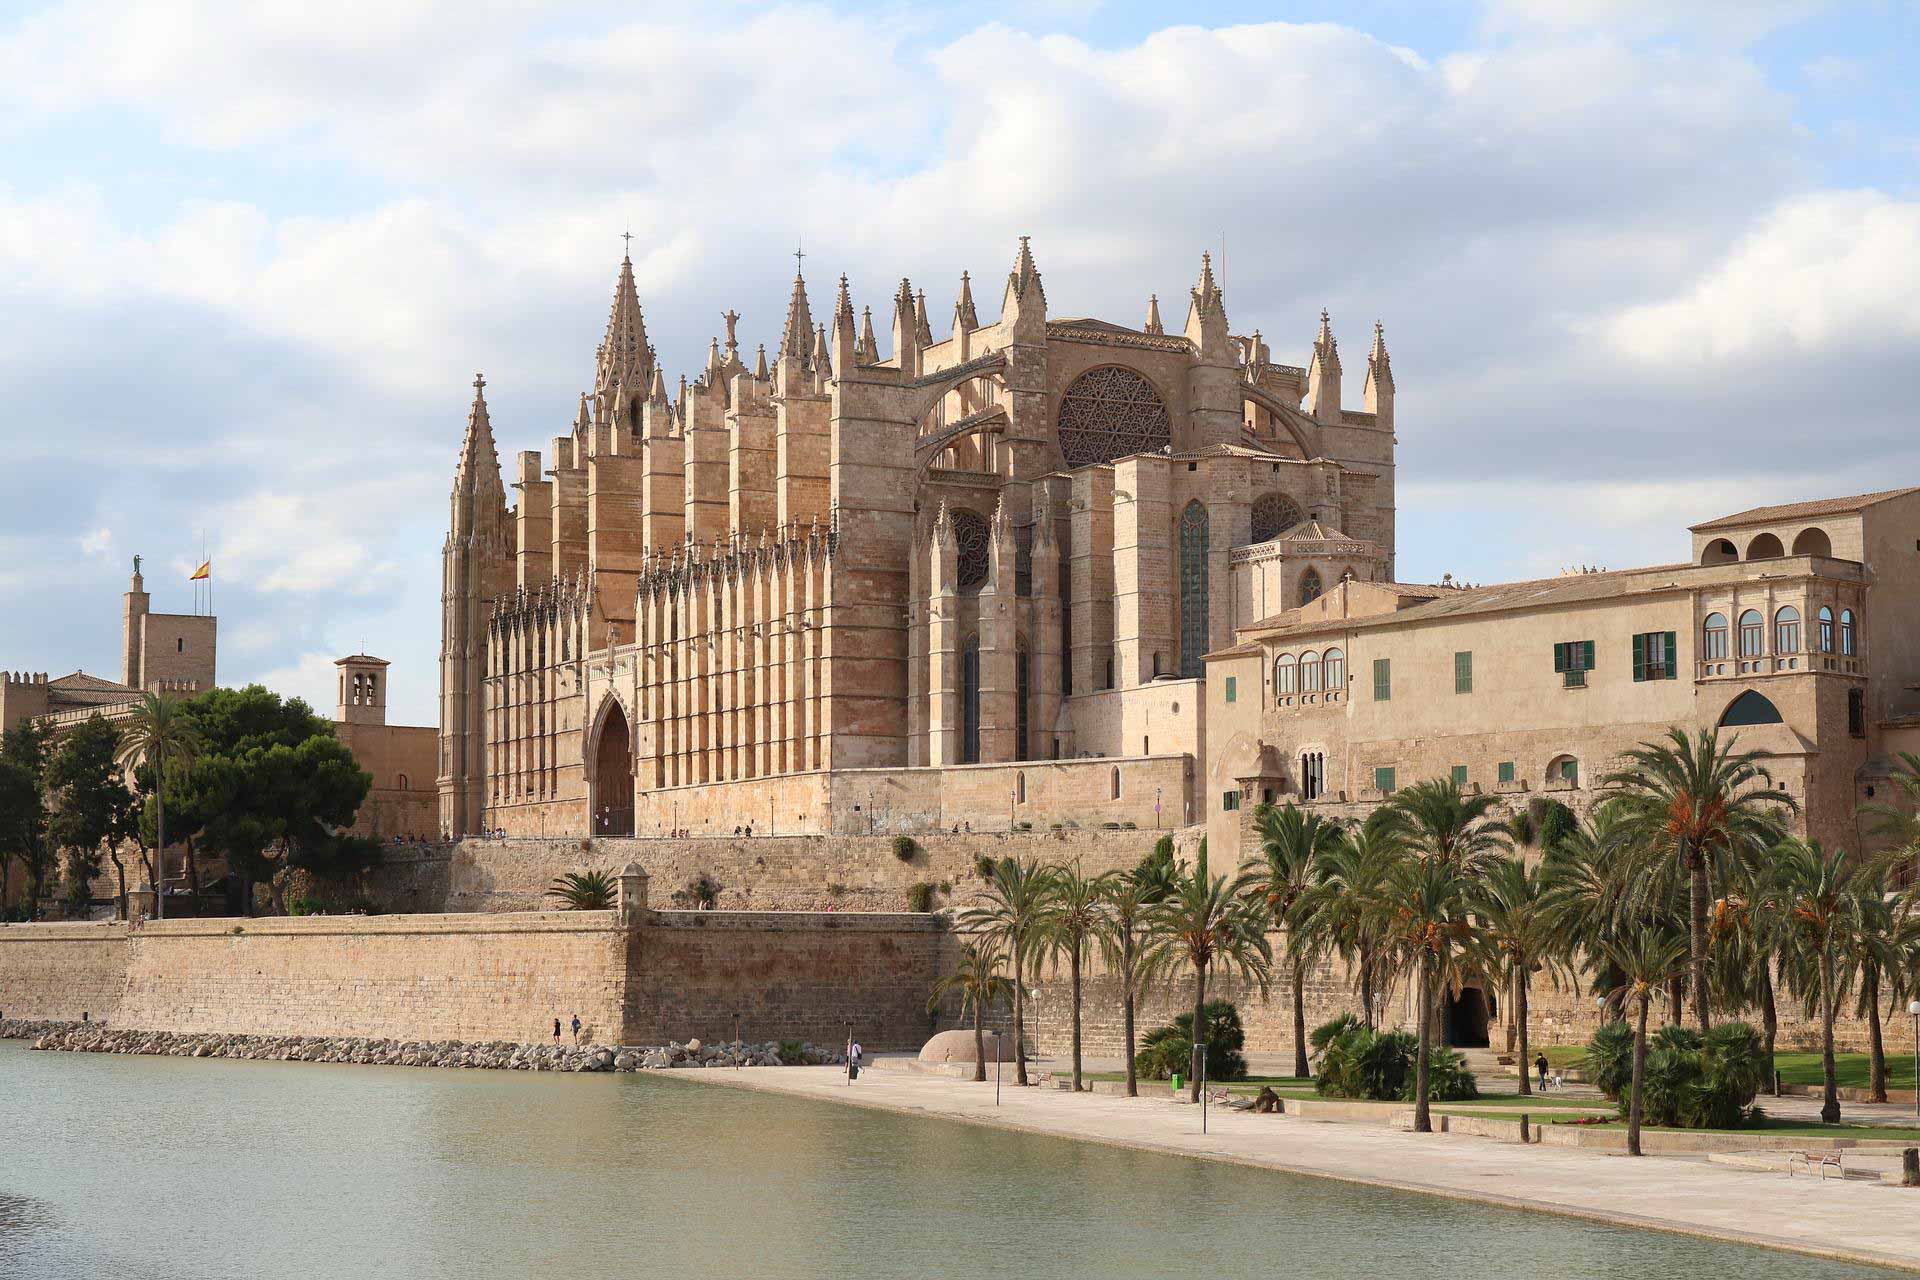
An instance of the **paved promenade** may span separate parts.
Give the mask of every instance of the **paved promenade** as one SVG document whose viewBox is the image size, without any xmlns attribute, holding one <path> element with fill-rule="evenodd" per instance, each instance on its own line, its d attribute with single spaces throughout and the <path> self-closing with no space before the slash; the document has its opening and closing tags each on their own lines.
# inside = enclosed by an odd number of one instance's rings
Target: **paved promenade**
<svg viewBox="0 0 1920 1280">
<path fill-rule="evenodd" d="M 782 1068 L 671 1073 L 671 1077 L 991 1125 L 1054 1136 L 1220 1160 L 1353 1182 L 1741 1242 L 1920 1272 L 1920 1191 L 1869 1182 L 1813 1179 L 1734 1170 L 1695 1159 L 1621 1156 L 1452 1135 L 1417 1135 L 1381 1126 L 1316 1122 L 1292 1116 L 1262 1116 L 1211 1107 L 1208 1134 L 1201 1135 L 1197 1109 L 1160 1098 L 1135 1099 L 1007 1086 L 996 1109 L 993 1087 L 901 1070 L 869 1070 L 850 1088 L 840 1068 Z"/>
</svg>

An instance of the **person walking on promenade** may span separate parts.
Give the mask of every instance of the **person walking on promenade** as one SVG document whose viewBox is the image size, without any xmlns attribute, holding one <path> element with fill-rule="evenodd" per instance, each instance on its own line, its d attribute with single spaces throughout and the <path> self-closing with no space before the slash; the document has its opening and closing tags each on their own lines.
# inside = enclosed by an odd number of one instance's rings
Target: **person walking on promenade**
<svg viewBox="0 0 1920 1280">
<path fill-rule="evenodd" d="M 561 1025 L 561 1021 L 556 1015 L 553 1025 L 553 1039 L 556 1046 L 560 1043 L 562 1030 Z"/>
<path fill-rule="evenodd" d="M 857 1080 L 860 1072 L 863 1056 L 863 1047 L 856 1038 L 851 1044 L 849 1052 L 849 1062 L 850 1078 Z"/>
<path fill-rule="evenodd" d="M 1543 1092 L 1547 1087 L 1549 1066 L 1550 1064 L 1546 1056 L 1543 1052 L 1537 1056 L 1534 1064 L 1539 1078 L 1539 1087 Z"/>
<path fill-rule="evenodd" d="M 572 1017 L 571 1022 L 571 1029 L 576 1046 L 580 1045 L 582 1024 L 576 1012 Z"/>
</svg>

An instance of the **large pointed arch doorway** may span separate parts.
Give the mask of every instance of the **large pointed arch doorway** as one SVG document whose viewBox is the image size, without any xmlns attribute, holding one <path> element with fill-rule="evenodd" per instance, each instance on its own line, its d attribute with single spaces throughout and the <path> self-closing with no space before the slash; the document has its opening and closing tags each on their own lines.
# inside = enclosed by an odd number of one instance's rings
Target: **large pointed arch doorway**
<svg viewBox="0 0 1920 1280">
<path fill-rule="evenodd" d="M 632 736 L 627 718 L 618 699 L 611 699 L 601 719 L 594 752 L 595 765 L 591 801 L 592 830 L 597 835 L 630 836 L 634 831 L 634 792 L 632 768 Z"/>
</svg>

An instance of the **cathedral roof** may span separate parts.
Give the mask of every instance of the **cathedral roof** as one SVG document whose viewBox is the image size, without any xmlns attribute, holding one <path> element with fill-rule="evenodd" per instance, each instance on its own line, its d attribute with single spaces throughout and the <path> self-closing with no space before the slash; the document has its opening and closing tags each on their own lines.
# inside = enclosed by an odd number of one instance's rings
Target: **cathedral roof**
<svg viewBox="0 0 1920 1280">
<path fill-rule="evenodd" d="M 1691 526 L 1693 533 L 1758 523 L 1854 513 L 1887 500 L 1920 492 L 1920 487 L 1909 487 L 1838 498 L 1758 507 Z"/>
</svg>

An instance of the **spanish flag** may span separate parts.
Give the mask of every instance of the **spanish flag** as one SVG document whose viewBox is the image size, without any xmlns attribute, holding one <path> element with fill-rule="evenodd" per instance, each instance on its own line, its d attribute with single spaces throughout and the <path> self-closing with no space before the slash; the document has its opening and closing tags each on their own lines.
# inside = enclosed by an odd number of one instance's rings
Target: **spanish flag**
<svg viewBox="0 0 1920 1280">
<path fill-rule="evenodd" d="M 190 577 L 189 581 L 197 581 L 210 579 L 211 575 L 211 561 L 207 560 Z"/>
</svg>

